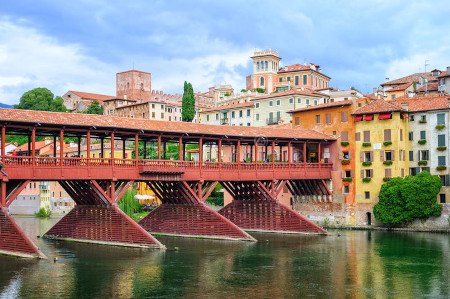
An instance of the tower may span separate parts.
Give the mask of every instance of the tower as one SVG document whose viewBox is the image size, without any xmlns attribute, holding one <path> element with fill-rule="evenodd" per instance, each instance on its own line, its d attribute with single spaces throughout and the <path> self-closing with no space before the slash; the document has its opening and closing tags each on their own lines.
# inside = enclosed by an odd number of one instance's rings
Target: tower
<svg viewBox="0 0 450 299">
<path fill-rule="evenodd" d="M 122 72 L 116 74 L 116 94 L 117 98 L 129 99 L 134 100 L 141 101 L 150 99 L 151 93 L 151 73 L 135 70 L 130 70 Z"/>
<path fill-rule="evenodd" d="M 279 63 L 281 59 L 278 52 L 269 49 L 262 51 L 255 51 L 253 56 L 251 57 L 253 62 L 253 73 L 248 77 L 247 82 L 247 89 L 251 89 L 260 88 L 265 89 L 267 93 L 271 93 L 273 91 L 276 79 L 276 77 L 279 67 Z"/>
</svg>

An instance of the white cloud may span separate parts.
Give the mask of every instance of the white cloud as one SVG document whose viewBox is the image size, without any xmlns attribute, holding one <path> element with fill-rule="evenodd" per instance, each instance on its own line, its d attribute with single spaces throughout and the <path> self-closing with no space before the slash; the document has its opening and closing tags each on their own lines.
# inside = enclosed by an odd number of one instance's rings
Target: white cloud
<svg viewBox="0 0 450 299">
<path fill-rule="evenodd" d="M 114 90 L 114 78 L 115 68 L 98 60 L 86 54 L 84 49 L 79 44 L 64 44 L 53 38 L 39 32 L 28 24 L 22 21 L 15 23 L 8 19 L 0 19 L 0 102 L 11 104 L 17 103 L 22 93 L 34 87 L 47 87 L 57 95 L 61 95 L 69 89 L 80 89 L 86 91 L 111 94 Z"/>
</svg>

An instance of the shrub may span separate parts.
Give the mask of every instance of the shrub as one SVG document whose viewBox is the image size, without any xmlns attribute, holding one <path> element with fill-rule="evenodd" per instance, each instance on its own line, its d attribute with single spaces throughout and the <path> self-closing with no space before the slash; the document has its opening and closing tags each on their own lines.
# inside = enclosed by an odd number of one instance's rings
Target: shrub
<svg viewBox="0 0 450 299">
<path fill-rule="evenodd" d="M 444 151 L 448 148 L 445 146 L 438 146 L 436 149 L 439 151 Z"/>
<path fill-rule="evenodd" d="M 387 141 L 383 142 L 383 145 L 386 147 L 392 145 L 392 141 Z"/>
<path fill-rule="evenodd" d="M 373 210 L 375 218 L 385 224 L 390 226 L 394 226 L 409 222 L 416 219 L 425 219 L 431 217 L 437 217 L 441 215 L 442 210 L 442 206 L 436 202 L 436 197 L 440 190 L 441 186 L 441 181 L 439 176 L 435 176 L 424 171 L 414 176 L 401 177 L 393 178 L 382 184 L 379 196 L 379 202 L 375 205 Z"/>
<path fill-rule="evenodd" d="M 418 141 L 418 144 L 422 145 L 426 144 L 426 140 L 424 139 L 422 139 Z"/>
<path fill-rule="evenodd" d="M 349 142 L 347 141 L 342 141 L 341 144 L 341 146 L 345 147 L 349 145 Z"/>
<path fill-rule="evenodd" d="M 48 208 L 43 208 L 43 207 L 39 209 L 39 211 L 35 213 L 35 216 L 38 218 L 49 218 L 51 215 L 51 210 Z"/>
<path fill-rule="evenodd" d="M 371 143 L 369 142 L 363 142 L 362 145 L 364 147 L 370 147 L 371 145 Z"/>
<path fill-rule="evenodd" d="M 370 177 L 366 177 L 361 180 L 365 183 L 369 183 L 371 180 L 371 178 Z"/>
<path fill-rule="evenodd" d="M 361 163 L 363 164 L 361 165 L 368 167 L 366 166 L 371 166 L 372 164 L 372 162 L 370 161 L 365 161 Z"/>
<path fill-rule="evenodd" d="M 421 166 L 425 166 L 429 163 L 428 162 L 427 160 L 420 160 L 419 162 L 418 160 L 418 165 Z"/>
<path fill-rule="evenodd" d="M 345 182 L 351 182 L 352 180 L 352 178 L 350 177 L 349 177 L 342 178 L 342 181 Z"/>
<path fill-rule="evenodd" d="M 341 160 L 341 164 L 344 165 L 349 165 L 350 164 L 350 160 L 346 159 L 342 159 L 344 160 Z"/>
<path fill-rule="evenodd" d="M 445 127 L 445 125 L 443 124 L 438 124 L 437 126 L 436 124 L 436 128 L 435 126 L 436 130 L 440 130 L 439 131 L 444 129 Z"/>
<path fill-rule="evenodd" d="M 448 167 L 444 165 L 440 165 L 436 167 L 436 170 L 439 171 L 446 170 L 447 168 Z"/>
<path fill-rule="evenodd" d="M 393 161 L 391 160 L 387 160 L 383 161 L 383 164 L 387 166 L 389 166 L 393 164 Z"/>
</svg>

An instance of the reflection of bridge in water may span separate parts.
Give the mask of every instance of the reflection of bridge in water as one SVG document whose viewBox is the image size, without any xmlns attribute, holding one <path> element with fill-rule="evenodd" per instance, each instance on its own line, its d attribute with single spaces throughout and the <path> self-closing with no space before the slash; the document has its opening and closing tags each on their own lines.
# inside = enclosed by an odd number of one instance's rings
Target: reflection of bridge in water
<svg viewBox="0 0 450 299">
<path fill-rule="evenodd" d="M 25 235 L 8 213 L 8 208 L 18 195 L 30 181 L 58 181 L 77 204 L 75 208 L 46 233 L 47 237 L 98 243 L 143 247 L 165 247 L 148 232 L 163 234 L 255 241 L 245 230 L 294 232 L 299 233 L 325 233 L 324 230 L 276 199 L 283 190 L 289 190 L 292 196 L 319 195 L 326 197 L 330 195 L 326 182 L 331 176 L 334 143 L 329 137 L 315 131 L 203 125 L 188 123 L 154 121 L 91 115 L 0 109 L 1 143 L 1 155 L 4 166 L 1 185 L 0 216 L 0 251 L 24 255 L 41 255 L 40 251 Z M 134 182 L 145 182 L 161 201 L 162 205 L 152 212 L 138 224 L 133 221 L 117 207 L 117 202 Z M 6 156 L 4 145 L 8 135 L 28 135 L 29 147 L 27 156 Z M 219 182 L 234 200 L 218 212 L 207 207 L 204 203 Z M 108 149 L 114 154 L 116 142 L 123 142 L 123 158 L 92 158 L 89 151 L 94 142 L 100 142 L 102 157 L 105 150 L 105 142 L 111 143 Z M 82 140 L 86 145 L 86 157 L 67 157 L 64 152 L 64 138 L 75 138 L 80 155 Z M 36 156 L 35 146 L 36 140 L 43 137 L 53 138 L 53 157 Z M 186 145 L 198 147 L 199 161 L 186 161 Z M 176 144 L 179 160 L 166 160 L 167 144 Z M 126 142 L 134 142 L 134 156 L 126 158 L 125 154 Z M 155 148 L 155 159 L 147 159 L 149 148 Z M 208 159 L 203 158 L 208 149 Z"/>
</svg>

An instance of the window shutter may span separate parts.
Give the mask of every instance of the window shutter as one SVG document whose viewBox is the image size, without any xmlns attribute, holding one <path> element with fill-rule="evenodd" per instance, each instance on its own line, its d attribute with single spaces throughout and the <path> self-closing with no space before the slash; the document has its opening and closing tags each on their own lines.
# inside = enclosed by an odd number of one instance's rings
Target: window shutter
<svg viewBox="0 0 450 299">
<path fill-rule="evenodd" d="M 389 129 L 385 129 L 384 132 L 384 141 L 391 141 L 391 130 Z"/>
<path fill-rule="evenodd" d="M 329 114 L 327 114 L 325 115 L 326 119 L 326 124 L 331 124 L 331 115 Z"/>
<path fill-rule="evenodd" d="M 351 151 L 349 151 L 348 154 L 349 159 L 351 159 Z"/>
<path fill-rule="evenodd" d="M 352 169 L 350 172 L 350 176 L 353 177 L 354 175 L 354 171 Z"/>
<path fill-rule="evenodd" d="M 360 141 L 360 132 L 356 132 L 358 133 L 355 133 L 355 141 Z"/>
<path fill-rule="evenodd" d="M 360 174 L 362 179 L 363 177 L 364 179 L 364 170 L 361 170 Z"/>
<path fill-rule="evenodd" d="M 342 133 L 341 131 L 341 141 L 348 142 L 348 133 L 347 131 L 343 131 Z"/>
<path fill-rule="evenodd" d="M 339 160 L 343 160 L 344 156 L 343 158 L 343 152 L 339 152 Z"/>
<path fill-rule="evenodd" d="M 370 161 L 374 161 L 374 156 L 373 151 L 370 151 Z"/>
<path fill-rule="evenodd" d="M 360 152 L 360 162 L 363 162 L 364 160 L 364 153 L 362 152 Z"/>
<path fill-rule="evenodd" d="M 384 157 L 385 153 L 382 149 L 380 152 L 380 161 L 383 162 L 384 161 Z"/>
<path fill-rule="evenodd" d="M 390 178 L 392 176 L 390 167 L 389 169 L 385 169 L 385 177 Z"/>
<path fill-rule="evenodd" d="M 341 171 L 341 178 L 345 178 L 345 171 Z"/>
<path fill-rule="evenodd" d="M 373 171 L 374 170 L 370 169 L 370 176 L 372 179 L 373 175 Z"/>
</svg>

